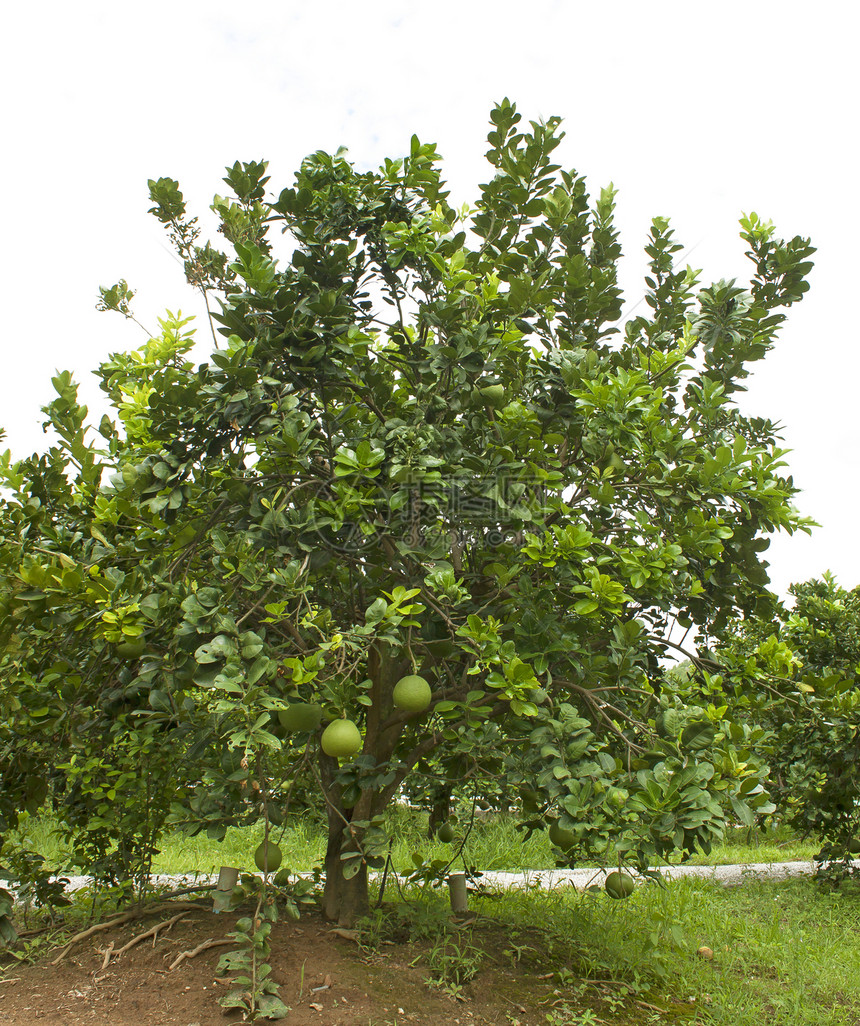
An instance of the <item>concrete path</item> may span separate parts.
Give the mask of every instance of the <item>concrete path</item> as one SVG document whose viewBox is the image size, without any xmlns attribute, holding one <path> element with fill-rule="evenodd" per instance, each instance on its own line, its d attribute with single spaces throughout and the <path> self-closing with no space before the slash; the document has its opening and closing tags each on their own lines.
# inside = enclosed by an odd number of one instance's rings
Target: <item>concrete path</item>
<svg viewBox="0 0 860 1026">
<path fill-rule="evenodd" d="M 724 886 L 737 885 L 750 878 L 781 880 L 813 874 L 817 866 L 812 860 L 775 863 L 761 863 L 742 865 L 701 866 L 681 865 L 660 868 L 659 872 L 666 879 L 693 877 L 711 881 Z M 584 868 L 569 870 L 537 870 L 524 873 L 487 872 L 480 878 L 482 882 L 502 888 L 522 888 L 532 886 L 547 888 L 563 886 L 573 886 L 581 889 L 593 884 L 601 886 L 606 876 L 613 868 L 605 869 Z M 860 860 L 855 860 L 854 865 L 860 867 Z"/>
<path fill-rule="evenodd" d="M 665 879 L 677 879 L 683 877 L 695 877 L 726 886 L 738 885 L 750 878 L 779 880 L 812 875 L 817 865 L 811 861 L 792 861 L 788 862 L 739 865 L 701 866 L 684 865 L 663 867 L 659 870 Z M 570 886 L 582 889 L 591 885 L 602 885 L 607 873 L 612 871 L 612 867 L 605 869 L 586 868 L 567 870 L 534 870 L 518 873 L 490 871 L 483 873 L 474 884 L 487 886 L 494 889 L 526 889 L 531 887 L 550 888 Z M 201 884 L 216 884 L 217 876 L 202 874 L 158 875 L 151 878 L 154 885 L 174 889 Z M 85 877 L 70 877 L 68 889 L 74 891 L 87 886 L 91 881 Z M 860 869 L 860 860 L 854 860 L 853 865 Z"/>
</svg>

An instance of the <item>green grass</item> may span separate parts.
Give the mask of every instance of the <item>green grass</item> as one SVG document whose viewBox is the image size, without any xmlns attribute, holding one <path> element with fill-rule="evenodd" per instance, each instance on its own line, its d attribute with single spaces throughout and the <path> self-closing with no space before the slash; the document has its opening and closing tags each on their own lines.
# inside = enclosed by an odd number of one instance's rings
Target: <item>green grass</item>
<svg viewBox="0 0 860 1026">
<path fill-rule="evenodd" d="M 514 817 L 500 815 L 475 823 L 464 853 L 468 864 L 483 871 L 519 871 L 555 868 L 555 855 L 545 831 L 537 831 L 526 840 L 523 833 L 516 830 Z M 210 840 L 204 833 L 193 838 L 178 832 L 164 835 L 153 868 L 157 874 L 216 873 L 223 864 L 253 870 L 253 853 L 263 836 L 263 823 L 254 826 L 229 829 L 223 841 Z M 802 841 L 783 828 L 762 833 L 737 829 L 707 856 L 697 853 L 690 864 L 703 865 L 811 860 L 819 847 L 813 841 Z M 396 807 L 389 814 L 388 827 L 392 842 L 392 858 L 395 869 L 406 872 L 413 868 L 412 855 L 414 851 L 426 858 L 450 859 L 457 851 L 469 819 L 461 816 L 454 845 L 427 839 L 427 814 Z M 321 861 L 325 848 L 325 828 L 315 816 L 293 817 L 285 828 L 273 828 L 273 835 L 283 849 L 284 865 L 297 872 L 308 871 Z M 23 829 L 34 848 L 47 858 L 49 865 L 58 869 L 68 866 L 67 856 L 55 835 L 51 819 L 30 818 Z"/>
<path fill-rule="evenodd" d="M 496 817 L 488 821 L 475 823 L 464 853 L 468 864 L 484 871 L 522 871 L 554 868 L 556 864 L 553 849 L 544 831 L 535 832 L 527 841 L 515 828 L 515 820 L 508 817 Z M 211 841 L 204 836 L 189 838 L 174 834 L 163 839 L 161 853 L 156 859 L 154 870 L 159 873 L 216 872 L 220 864 L 253 868 L 252 853 L 263 837 L 263 825 L 253 827 L 231 828 L 223 842 Z M 700 853 L 690 860 L 692 864 L 705 865 L 800 860 L 810 860 L 818 849 L 816 844 L 799 840 L 786 831 L 772 832 L 760 839 L 755 833 L 749 838 L 745 830 L 729 838 L 706 857 Z M 454 845 L 427 839 L 427 815 L 397 809 L 389 816 L 389 832 L 392 839 L 392 862 L 397 871 L 408 872 L 413 868 L 412 853 L 417 852 L 425 858 L 450 859 L 457 851 L 466 825 L 461 822 Z M 309 817 L 293 821 L 288 827 L 274 830 L 273 835 L 283 850 L 285 864 L 295 871 L 308 871 L 321 860 L 325 849 L 324 827 Z"/>
<path fill-rule="evenodd" d="M 645 1026 L 650 1023 L 694 1023 L 706 1026 L 855 1026 L 860 1020 L 860 889 L 850 883 L 832 891 L 805 879 L 777 883 L 750 879 L 741 887 L 725 888 L 690 878 L 660 884 L 641 885 L 627 901 L 613 901 L 601 891 L 590 893 L 564 888 L 546 892 L 535 889 L 472 895 L 469 906 L 481 913 L 473 935 L 477 944 L 482 929 L 503 931 L 507 952 L 533 966 L 535 980 L 550 972 L 557 995 L 548 1009 L 547 1026 L 603 1021 L 614 1026 Z M 161 872 L 215 872 L 222 863 L 252 869 L 252 853 L 262 834 L 261 824 L 229 832 L 223 843 L 175 835 L 167 837 L 154 869 Z M 543 832 L 525 842 L 505 816 L 478 825 L 471 838 L 469 861 L 481 867 L 513 870 L 553 866 L 552 852 Z M 738 830 L 709 860 L 713 862 L 745 862 L 812 857 L 814 845 L 801 845 L 785 831 L 769 831 L 756 845 Z M 407 869 L 412 851 L 449 857 L 456 847 L 426 841 L 426 817 L 398 808 L 390 822 L 395 866 Z M 281 840 L 285 865 L 296 871 L 312 868 L 322 857 L 325 836 L 317 819 L 295 819 Z M 413 931 L 421 908 L 431 908 L 437 922 L 448 924 L 445 891 L 404 887 Z M 49 821 L 33 819 L 27 823 L 27 834 L 50 858 L 63 861 Z M 384 908 L 395 911 L 401 893 L 389 887 Z M 714 950 L 712 961 L 696 955 L 703 944 Z"/>
<path fill-rule="evenodd" d="M 742 887 L 725 888 L 689 878 L 667 884 L 642 886 L 627 901 L 614 901 L 603 895 L 572 891 L 511 893 L 504 899 L 474 903 L 516 932 L 551 922 L 545 934 L 559 982 L 565 983 L 564 967 L 576 977 L 580 996 L 600 991 L 581 981 L 611 981 L 619 994 L 625 981 L 632 989 L 631 997 L 666 1010 L 655 1022 L 677 1021 L 739 1026 L 853 1026 L 860 1020 L 860 893 L 847 886 L 839 891 L 825 890 L 804 879 L 782 883 L 749 881 Z M 697 956 L 699 946 L 709 946 L 715 954 L 711 961 Z M 621 1021 L 648 1022 L 647 1017 Z"/>
</svg>

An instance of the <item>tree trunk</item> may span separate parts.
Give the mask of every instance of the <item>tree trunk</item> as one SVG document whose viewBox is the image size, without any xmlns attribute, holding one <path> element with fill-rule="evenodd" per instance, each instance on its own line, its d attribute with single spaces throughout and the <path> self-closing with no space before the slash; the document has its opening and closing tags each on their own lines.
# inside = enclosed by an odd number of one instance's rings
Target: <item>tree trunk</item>
<svg viewBox="0 0 860 1026">
<path fill-rule="evenodd" d="M 358 919 L 369 914 L 370 909 L 368 892 L 367 867 L 363 862 L 354 876 L 349 879 L 344 878 L 339 854 L 334 856 L 334 865 L 330 865 L 328 856 L 326 862 L 326 873 L 324 893 L 324 913 L 327 918 L 343 928 L 352 928 Z"/>
<path fill-rule="evenodd" d="M 355 863 L 341 858 L 345 851 L 360 849 L 362 831 L 349 823 L 354 817 L 359 820 L 365 819 L 366 813 L 355 808 L 342 808 L 340 788 L 336 785 L 328 787 L 328 838 L 325 848 L 325 886 L 323 892 L 323 911 L 326 918 L 349 930 L 362 915 L 367 915 L 370 910 L 370 901 L 367 892 L 367 864 L 361 861 L 356 874 L 347 878 L 344 874 L 344 866 L 355 869 Z M 360 805 L 367 799 L 363 796 Z"/>
<path fill-rule="evenodd" d="M 450 811 L 453 786 L 447 785 L 437 789 L 433 795 L 428 827 L 428 839 L 434 839 L 438 828 L 450 818 Z"/>
<path fill-rule="evenodd" d="M 364 786 L 354 808 L 344 808 L 342 790 L 337 781 L 338 761 L 321 752 L 319 758 L 321 781 L 327 805 L 328 835 L 325 864 L 324 915 L 341 927 L 351 928 L 356 920 L 370 912 L 367 862 L 360 860 L 356 872 L 347 879 L 344 875 L 344 867 L 354 870 L 357 866 L 351 858 L 342 859 L 343 852 L 361 852 L 365 826 L 352 826 L 353 822 L 365 825 L 383 812 L 396 793 L 407 771 L 439 742 L 436 735 L 432 734 L 419 742 L 397 767 L 392 779 L 378 791 Z M 372 682 L 371 694 L 372 704 L 366 710 L 363 755 L 371 755 L 377 766 L 388 764 L 409 716 L 402 713 L 392 717 L 392 694 L 395 683 L 410 667 L 409 661 L 402 657 L 391 658 L 374 645 L 368 654 L 368 672 Z"/>
</svg>

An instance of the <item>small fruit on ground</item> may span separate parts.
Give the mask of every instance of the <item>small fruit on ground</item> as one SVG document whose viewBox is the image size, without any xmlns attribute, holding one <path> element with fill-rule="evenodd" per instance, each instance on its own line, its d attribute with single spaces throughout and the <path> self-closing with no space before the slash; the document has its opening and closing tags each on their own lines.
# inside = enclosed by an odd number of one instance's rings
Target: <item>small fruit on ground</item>
<svg viewBox="0 0 860 1026">
<path fill-rule="evenodd" d="M 446 822 L 440 826 L 437 832 L 437 836 L 439 840 L 445 843 L 449 843 L 453 842 L 455 835 L 454 829 L 451 824 Z"/>
<path fill-rule="evenodd" d="M 611 897 L 617 899 L 621 899 L 629 897 L 633 892 L 635 888 L 635 883 L 633 879 L 629 874 L 622 872 L 614 871 L 607 876 L 604 887 L 607 894 Z"/>
<path fill-rule="evenodd" d="M 701 958 L 707 960 L 713 959 L 713 951 L 710 947 L 706 946 L 702 946 L 697 949 L 697 955 Z"/>
<path fill-rule="evenodd" d="M 323 711 L 321 706 L 311 703 L 295 702 L 290 704 L 285 708 L 278 711 L 278 716 L 280 723 L 286 730 L 294 732 L 311 732 L 316 730 L 322 719 Z"/>
<path fill-rule="evenodd" d="M 549 838 L 552 843 L 561 850 L 566 852 L 573 848 L 576 843 L 577 838 L 574 832 L 561 826 L 558 821 L 554 821 L 549 829 Z"/>
<path fill-rule="evenodd" d="M 271 841 L 263 841 L 256 849 L 254 855 L 254 860 L 255 864 L 260 871 L 266 873 L 272 873 L 277 871 L 282 862 L 282 853 L 278 845 Z"/>
<path fill-rule="evenodd" d="M 362 739 L 359 729 L 353 721 L 345 719 L 338 719 L 331 722 L 323 732 L 321 739 L 321 747 L 326 754 L 335 758 L 345 758 L 356 754 L 362 747 Z"/>
<path fill-rule="evenodd" d="M 405 676 L 398 680 L 393 690 L 393 704 L 400 710 L 410 712 L 419 712 L 424 710 L 429 706 L 432 699 L 432 692 L 429 684 L 425 678 L 414 674 Z"/>
</svg>

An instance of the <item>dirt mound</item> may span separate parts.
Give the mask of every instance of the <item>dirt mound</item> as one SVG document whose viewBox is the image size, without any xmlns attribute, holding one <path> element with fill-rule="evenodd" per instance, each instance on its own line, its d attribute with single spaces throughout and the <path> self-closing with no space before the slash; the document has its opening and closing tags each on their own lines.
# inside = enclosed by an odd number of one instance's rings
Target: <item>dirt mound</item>
<svg viewBox="0 0 860 1026">
<path fill-rule="evenodd" d="M 478 921 L 464 928 L 453 925 L 447 939 L 410 943 L 384 940 L 374 949 L 336 932 L 322 917 L 311 913 L 298 922 L 281 922 L 272 928 L 270 962 L 283 1001 L 292 1009 L 286 1021 L 292 1026 L 352 1026 L 369 1023 L 379 1026 L 458 1024 L 544 1026 L 548 1009 L 563 999 L 550 978 L 510 956 L 503 932 L 490 921 Z M 174 965 L 181 954 L 209 941 L 223 940 L 236 922 L 236 915 L 216 915 L 203 906 L 185 910 L 184 916 L 117 956 L 126 943 L 176 915 L 171 909 L 86 936 L 63 955 L 63 948 L 48 949 L 37 964 L 6 963 L 0 976 L 0 1022 L 6 1026 L 78 1026 L 91 1023 L 118 1026 L 214 1026 L 243 1021 L 237 1012 L 224 1013 L 217 1000 L 230 989 L 230 981 L 216 972 L 220 957 L 230 946 L 211 947 Z M 481 964 L 470 982 L 456 983 L 457 966 L 464 961 Z M 439 982 L 428 985 L 434 974 Z"/>
</svg>

